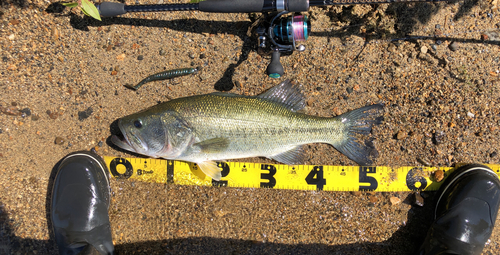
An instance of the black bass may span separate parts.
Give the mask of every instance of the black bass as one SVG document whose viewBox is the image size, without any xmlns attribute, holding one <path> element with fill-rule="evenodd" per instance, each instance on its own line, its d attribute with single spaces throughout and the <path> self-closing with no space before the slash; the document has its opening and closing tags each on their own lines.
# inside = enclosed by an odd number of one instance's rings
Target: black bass
<svg viewBox="0 0 500 255">
<path fill-rule="evenodd" d="M 371 105 L 331 118 L 312 116 L 297 112 L 305 108 L 305 101 L 300 87 L 287 80 L 257 96 L 245 96 L 219 92 L 203 95 L 174 99 L 122 118 L 117 122 L 123 137 L 114 135 L 111 139 L 114 144 L 123 149 L 152 157 L 195 162 L 204 173 L 215 180 L 220 180 L 222 174 L 215 161 L 230 159 L 254 157 L 266 157 L 290 165 L 302 164 L 302 146 L 311 143 L 328 143 L 360 165 L 371 165 L 376 152 L 371 142 L 364 143 L 358 135 L 368 135 L 374 124 L 380 124 L 382 105 Z"/>
</svg>

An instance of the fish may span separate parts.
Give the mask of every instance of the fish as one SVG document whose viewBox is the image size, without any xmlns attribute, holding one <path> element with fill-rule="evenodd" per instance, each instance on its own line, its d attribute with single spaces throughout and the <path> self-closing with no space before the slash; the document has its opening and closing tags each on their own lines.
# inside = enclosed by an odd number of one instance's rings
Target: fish
<svg viewBox="0 0 500 255">
<path fill-rule="evenodd" d="M 373 126 L 382 123 L 383 104 L 374 104 L 360 108 L 335 117 L 323 117 L 304 114 L 305 100 L 301 86 L 286 80 L 257 96 L 247 96 L 221 92 L 179 98 L 164 102 L 130 115 L 120 118 L 118 124 L 121 134 L 111 136 L 111 142 L 122 149 L 155 158 L 162 158 L 196 163 L 203 173 L 215 180 L 221 180 L 221 171 L 216 162 L 231 159 L 258 157 L 266 157 L 288 165 L 301 164 L 304 160 L 304 145 L 312 143 L 328 143 L 359 165 L 366 166 L 374 164 L 372 159 L 379 155 L 369 135 Z"/>
</svg>

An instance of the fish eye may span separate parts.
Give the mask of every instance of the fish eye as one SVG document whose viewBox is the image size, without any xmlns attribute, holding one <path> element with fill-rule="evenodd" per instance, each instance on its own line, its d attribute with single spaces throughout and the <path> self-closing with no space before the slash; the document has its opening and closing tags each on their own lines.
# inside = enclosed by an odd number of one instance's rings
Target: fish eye
<svg viewBox="0 0 500 255">
<path fill-rule="evenodd" d="M 142 122 L 139 120 L 135 120 L 134 122 L 134 126 L 137 128 L 141 128 L 142 126 Z"/>
</svg>

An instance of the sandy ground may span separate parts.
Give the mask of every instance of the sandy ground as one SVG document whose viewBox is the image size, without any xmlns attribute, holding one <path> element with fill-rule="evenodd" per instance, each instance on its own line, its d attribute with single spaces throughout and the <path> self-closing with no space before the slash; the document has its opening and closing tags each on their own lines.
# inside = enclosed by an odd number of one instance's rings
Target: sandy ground
<svg viewBox="0 0 500 255">
<path fill-rule="evenodd" d="M 385 104 L 384 123 L 374 129 L 373 136 L 380 155 L 375 164 L 395 166 L 417 165 L 450 166 L 460 162 L 499 164 L 498 147 L 500 136 L 499 45 L 495 38 L 500 20 L 497 1 L 473 1 L 432 4 L 397 4 L 353 7 L 311 8 L 312 34 L 306 43 L 307 51 L 282 58 L 285 74 L 281 79 L 269 79 L 264 73 L 270 59 L 257 55 L 255 38 L 245 36 L 251 21 L 248 14 L 215 14 L 195 12 L 129 14 L 99 22 L 85 17 L 78 11 L 59 8 L 52 0 L 2 0 L 0 6 L 0 107 L 0 190 L 0 254 L 52 254 L 56 252 L 47 223 L 47 198 L 50 174 L 57 162 L 70 152 L 97 147 L 100 155 L 132 156 L 109 145 L 110 126 L 117 118 L 174 98 L 220 91 L 249 95 L 256 95 L 287 78 L 303 83 L 308 105 L 307 114 L 323 116 L 334 116 L 368 104 L 381 103 Z M 110 209 L 114 243 L 119 254 L 373 254 L 411 254 L 421 243 L 432 220 L 433 193 L 425 193 L 425 207 L 413 205 L 411 193 L 362 193 L 224 188 L 168 185 L 111 180 L 112 198 Z M 149 75 L 165 70 L 202 65 L 200 74 L 147 84 L 136 92 L 122 86 L 128 83 L 134 84 Z M 355 164 L 328 145 L 311 145 L 307 151 L 307 164 L 350 165 Z M 483 254 L 497 254 L 500 249 L 500 226 L 500 221 Z M 398 197 L 405 202 L 395 205 L 390 203 L 390 197 Z M 265 159 L 251 159 L 256 162 L 272 162 Z M 137 3 L 157 3 L 141 0 Z"/>
</svg>

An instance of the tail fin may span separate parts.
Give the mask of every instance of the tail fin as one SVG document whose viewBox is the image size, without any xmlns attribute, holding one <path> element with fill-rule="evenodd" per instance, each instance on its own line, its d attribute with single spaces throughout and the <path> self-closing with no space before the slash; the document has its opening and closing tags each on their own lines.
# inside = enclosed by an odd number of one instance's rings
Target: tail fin
<svg viewBox="0 0 500 255">
<path fill-rule="evenodd" d="M 373 165 L 372 158 L 378 157 L 378 153 L 373 144 L 371 139 L 364 141 L 360 141 L 359 135 L 369 135 L 373 126 L 381 123 L 383 119 L 381 112 L 383 106 L 379 104 L 367 106 L 343 114 L 337 117 L 345 126 L 344 133 L 346 138 L 341 142 L 334 145 L 336 149 L 360 165 L 365 166 Z"/>
</svg>

